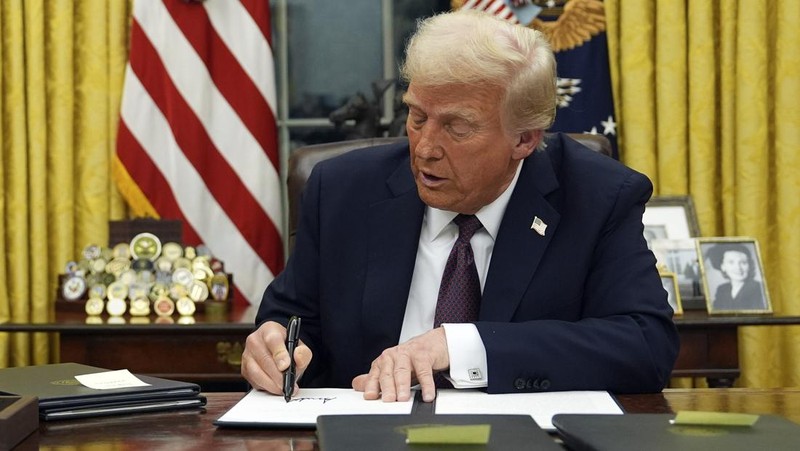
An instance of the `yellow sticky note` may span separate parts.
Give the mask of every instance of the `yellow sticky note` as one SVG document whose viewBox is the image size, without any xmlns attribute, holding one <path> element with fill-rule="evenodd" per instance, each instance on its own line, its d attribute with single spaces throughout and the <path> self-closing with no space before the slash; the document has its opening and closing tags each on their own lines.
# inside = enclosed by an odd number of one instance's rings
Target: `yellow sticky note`
<svg viewBox="0 0 800 451">
<path fill-rule="evenodd" d="M 490 436 L 491 425 L 487 424 L 482 424 L 478 425 L 460 425 L 456 426 L 444 425 L 432 425 L 407 428 L 407 434 L 406 443 L 411 444 L 470 444 L 474 445 L 487 444 Z"/>
<path fill-rule="evenodd" d="M 757 422 L 759 415 L 737 413 L 717 412 L 689 411 L 679 411 L 672 423 L 678 425 L 708 425 L 731 426 L 751 426 Z"/>
</svg>

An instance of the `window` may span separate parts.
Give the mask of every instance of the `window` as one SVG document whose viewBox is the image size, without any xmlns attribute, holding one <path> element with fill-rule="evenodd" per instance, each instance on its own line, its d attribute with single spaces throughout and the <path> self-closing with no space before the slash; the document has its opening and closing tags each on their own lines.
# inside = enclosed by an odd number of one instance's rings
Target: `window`
<svg viewBox="0 0 800 451">
<path fill-rule="evenodd" d="M 449 0 L 350 0 L 346 2 L 315 0 L 272 0 L 273 43 L 277 76 L 278 106 L 278 122 L 281 154 L 284 164 L 292 149 L 309 144 L 342 140 L 346 137 L 334 127 L 327 115 L 341 106 L 351 97 L 360 92 L 370 101 L 376 101 L 371 83 L 386 80 L 395 80 L 405 41 L 414 28 L 416 19 L 451 9 Z M 394 116 L 393 103 L 394 88 L 390 87 L 382 94 L 383 104 L 381 118 L 382 124 L 388 124 Z"/>
<path fill-rule="evenodd" d="M 328 116 L 358 92 L 375 102 L 371 83 L 386 80 L 396 81 L 397 67 L 402 60 L 405 41 L 413 30 L 417 19 L 450 9 L 450 0 L 356 0 L 338 1 L 316 0 L 270 0 L 278 103 L 278 130 L 282 180 L 285 184 L 289 156 L 292 150 L 305 145 L 343 140 L 347 137 L 333 125 Z M 394 84 L 383 93 L 381 124 L 388 125 L 394 117 Z M 284 214 L 284 231 L 288 226 L 288 214 Z M 285 189 L 283 198 L 284 212 L 287 208 Z"/>
</svg>

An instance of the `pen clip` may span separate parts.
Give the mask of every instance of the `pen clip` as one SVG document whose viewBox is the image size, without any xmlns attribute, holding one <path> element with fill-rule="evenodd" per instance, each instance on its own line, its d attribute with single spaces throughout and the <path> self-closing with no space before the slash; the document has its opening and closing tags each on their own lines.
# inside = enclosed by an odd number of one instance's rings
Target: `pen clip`
<svg viewBox="0 0 800 451">
<path fill-rule="evenodd" d="M 286 347 L 289 354 L 289 367 L 284 371 L 283 380 L 283 391 L 284 397 L 287 402 L 291 399 L 291 395 L 293 391 L 296 380 L 296 364 L 294 358 L 294 351 L 299 343 L 299 334 L 301 319 L 296 316 L 292 316 L 289 320 L 287 327 L 286 342 Z"/>
<path fill-rule="evenodd" d="M 291 344 L 295 345 L 299 337 L 299 333 L 301 321 L 300 317 L 296 316 L 292 316 L 289 320 L 287 328 L 286 343 L 287 347 Z M 293 355 L 290 354 L 290 357 L 293 361 Z"/>
</svg>

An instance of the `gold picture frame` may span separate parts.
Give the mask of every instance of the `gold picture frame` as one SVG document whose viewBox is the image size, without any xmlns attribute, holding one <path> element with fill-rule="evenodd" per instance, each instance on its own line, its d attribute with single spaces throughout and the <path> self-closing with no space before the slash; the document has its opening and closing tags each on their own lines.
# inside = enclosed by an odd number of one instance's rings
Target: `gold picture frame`
<svg viewBox="0 0 800 451">
<path fill-rule="evenodd" d="M 711 237 L 699 238 L 696 242 L 708 313 L 712 315 L 739 314 L 771 314 L 772 309 L 757 240 L 751 237 Z"/>
<path fill-rule="evenodd" d="M 683 310 L 675 272 L 661 272 L 660 274 L 662 285 L 667 293 L 667 298 L 668 302 L 672 308 L 674 317 L 683 315 Z"/>
</svg>

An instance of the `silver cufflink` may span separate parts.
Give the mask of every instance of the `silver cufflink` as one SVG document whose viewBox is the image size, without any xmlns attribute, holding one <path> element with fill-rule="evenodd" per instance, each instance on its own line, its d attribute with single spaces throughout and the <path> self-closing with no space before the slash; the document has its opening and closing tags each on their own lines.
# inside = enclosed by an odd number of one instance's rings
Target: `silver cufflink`
<svg viewBox="0 0 800 451">
<path fill-rule="evenodd" d="M 482 376 L 481 372 L 479 368 L 470 368 L 472 369 L 468 369 L 468 373 L 470 381 L 482 380 Z"/>
</svg>

